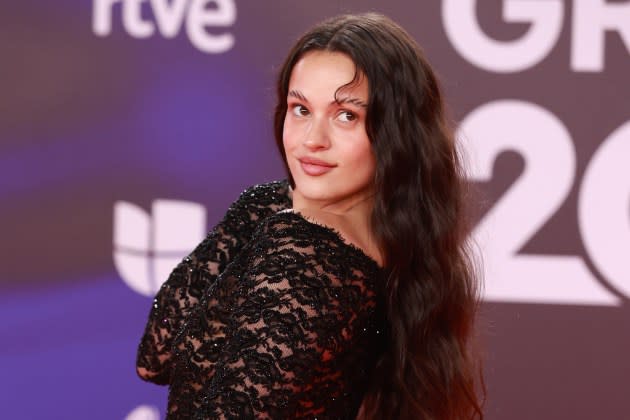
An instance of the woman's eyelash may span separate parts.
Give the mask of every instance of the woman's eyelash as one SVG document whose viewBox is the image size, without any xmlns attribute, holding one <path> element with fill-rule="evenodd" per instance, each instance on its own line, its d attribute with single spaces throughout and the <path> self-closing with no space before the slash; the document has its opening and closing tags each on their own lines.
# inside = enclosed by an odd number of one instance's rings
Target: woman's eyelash
<svg viewBox="0 0 630 420">
<path fill-rule="evenodd" d="M 308 108 L 301 104 L 289 104 L 288 107 L 295 116 L 304 116 L 309 114 L 310 112 Z M 358 116 L 355 112 L 347 110 L 341 110 L 336 114 L 336 118 L 344 117 L 348 122 L 357 120 Z"/>
<path fill-rule="evenodd" d="M 308 109 L 304 106 L 300 104 L 293 104 L 289 106 L 292 111 L 294 115 L 300 116 L 303 115 L 303 111 L 309 112 L 308 111 Z"/>
<path fill-rule="evenodd" d="M 341 115 L 345 115 L 349 121 L 354 121 L 357 117 L 357 115 L 353 112 L 346 110 L 341 110 L 338 115 L 341 116 Z"/>
</svg>

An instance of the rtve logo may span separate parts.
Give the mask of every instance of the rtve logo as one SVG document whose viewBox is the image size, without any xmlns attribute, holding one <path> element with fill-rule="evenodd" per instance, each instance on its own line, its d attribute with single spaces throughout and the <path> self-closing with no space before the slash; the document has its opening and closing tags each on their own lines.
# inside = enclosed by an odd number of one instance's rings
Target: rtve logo
<svg viewBox="0 0 630 420">
<path fill-rule="evenodd" d="M 234 0 L 93 0 L 92 31 L 97 35 L 103 37 L 108 36 L 112 31 L 113 12 L 116 4 L 121 3 L 121 16 L 123 27 L 128 34 L 135 38 L 149 38 L 155 33 L 156 28 L 164 38 L 174 38 L 179 34 L 185 19 L 185 30 L 190 41 L 198 49 L 207 53 L 222 53 L 231 49 L 234 44 L 234 38 L 232 34 L 227 32 L 219 34 L 206 32 L 207 27 L 219 28 L 233 26 L 236 20 L 236 8 Z M 147 9 L 151 10 L 155 23 L 145 18 Z M 143 8 L 143 3 L 148 3 L 148 7 Z"/>
<path fill-rule="evenodd" d="M 173 269 L 206 235 L 206 210 L 202 205 L 191 202 L 159 199 L 152 202 L 151 216 L 137 205 L 120 200 L 114 204 L 114 221 L 113 226 L 114 264 L 124 282 L 133 290 L 143 295 L 150 296 L 154 295 Z"/>
</svg>

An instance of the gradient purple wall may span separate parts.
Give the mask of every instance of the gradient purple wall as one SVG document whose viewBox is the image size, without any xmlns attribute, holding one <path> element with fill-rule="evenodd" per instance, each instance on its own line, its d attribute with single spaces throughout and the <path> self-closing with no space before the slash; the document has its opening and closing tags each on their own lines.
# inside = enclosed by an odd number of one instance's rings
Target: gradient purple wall
<svg viewBox="0 0 630 420">
<path fill-rule="evenodd" d="M 25 0 L 0 4 L 0 320 L 0 402 L 4 418 L 151 419 L 163 416 L 167 390 L 138 380 L 134 372 L 135 352 L 151 302 L 150 294 L 179 257 L 216 221 L 244 187 L 284 176 L 273 144 L 271 124 L 275 72 L 295 38 L 315 21 L 343 12 L 380 11 L 402 24 L 421 44 L 443 80 L 450 106 L 469 154 L 472 177 L 484 197 L 475 234 L 483 250 L 486 274 L 486 299 L 482 320 L 488 390 L 487 419 L 627 419 L 630 325 L 630 1 L 576 0 L 463 0 L 378 2 L 360 0 L 311 2 L 219 0 L 60 0 L 53 2 Z"/>
</svg>

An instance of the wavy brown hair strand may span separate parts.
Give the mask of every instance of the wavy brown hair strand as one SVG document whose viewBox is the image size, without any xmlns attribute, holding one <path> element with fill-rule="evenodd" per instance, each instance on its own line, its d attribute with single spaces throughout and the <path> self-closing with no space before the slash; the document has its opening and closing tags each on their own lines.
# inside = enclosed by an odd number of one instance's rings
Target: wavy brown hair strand
<svg viewBox="0 0 630 420">
<path fill-rule="evenodd" d="M 372 227 L 385 258 L 387 277 L 383 290 L 388 323 L 389 342 L 377 365 L 373 383 L 364 400 L 360 418 L 437 419 L 483 418 L 478 386 L 480 374 L 477 358 L 471 349 L 479 298 L 478 283 L 467 242 L 466 184 L 452 129 L 446 114 L 442 93 L 436 77 L 420 48 L 407 32 L 385 16 L 369 13 L 360 15 L 344 15 L 323 22 L 301 37 L 290 52 L 279 74 L 274 126 L 276 142 L 286 164 L 282 140 L 289 81 L 293 67 L 305 53 L 316 50 L 344 53 L 357 65 L 354 82 L 363 76 L 367 77 L 369 88 L 366 129 L 376 159 L 375 192 Z"/>
</svg>

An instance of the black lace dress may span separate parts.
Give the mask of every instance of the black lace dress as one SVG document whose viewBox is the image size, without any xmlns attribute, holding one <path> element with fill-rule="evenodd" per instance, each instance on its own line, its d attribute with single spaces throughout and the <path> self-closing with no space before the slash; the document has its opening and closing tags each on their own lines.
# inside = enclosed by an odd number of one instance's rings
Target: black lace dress
<svg viewBox="0 0 630 420">
<path fill-rule="evenodd" d="M 291 205 L 286 181 L 256 186 L 244 192 L 209 236 L 173 272 L 156 297 L 138 353 L 138 367 L 145 369 L 144 379 L 169 386 L 168 418 L 355 418 L 370 378 L 372 370 L 384 347 L 383 318 L 380 287 L 382 272 L 376 263 L 357 248 L 344 242 L 337 232 L 309 221 L 297 213 L 286 211 Z"/>
</svg>

